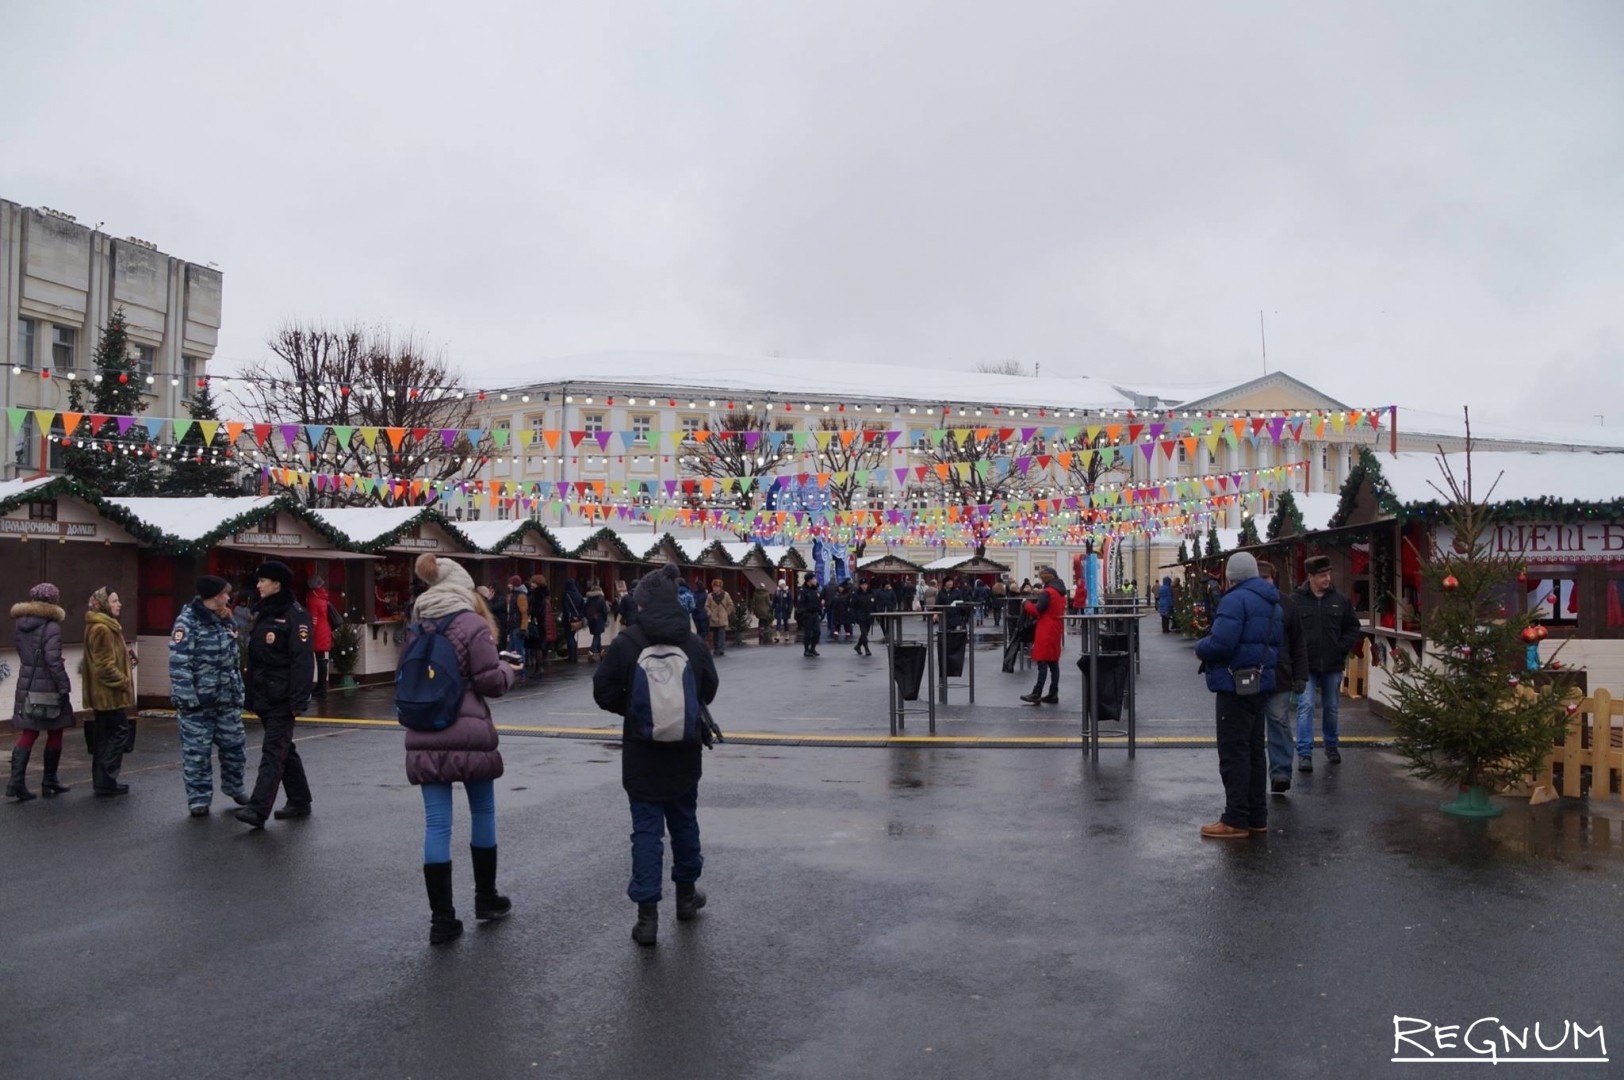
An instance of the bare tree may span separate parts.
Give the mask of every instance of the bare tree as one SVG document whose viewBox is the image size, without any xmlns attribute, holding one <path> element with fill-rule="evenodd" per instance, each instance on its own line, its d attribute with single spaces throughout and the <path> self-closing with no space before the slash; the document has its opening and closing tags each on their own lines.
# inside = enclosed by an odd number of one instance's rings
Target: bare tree
<svg viewBox="0 0 1624 1080">
<path fill-rule="evenodd" d="M 685 472 L 693 476 L 724 479 L 726 489 L 706 499 L 696 493 L 687 500 L 692 505 L 715 505 L 725 498 L 738 508 L 747 511 L 753 509 L 761 492 L 760 478 L 774 475 L 796 452 L 788 437 L 773 443 L 769 411 L 737 410 L 711 415 L 708 421 L 709 436 L 702 442 L 694 440 L 684 442 L 679 462 Z M 732 482 L 740 478 L 752 479 L 750 484 Z"/>
<path fill-rule="evenodd" d="M 1035 370 L 1028 369 L 1024 364 L 1017 360 L 1010 359 L 1001 361 L 977 363 L 973 370 L 980 373 L 985 373 L 1027 377 L 1035 377 Z"/>
<path fill-rule="evenodd" d="M 859 421 L 846 419 L 823 418 L 820 423 L 821 430 L 832 434 L 826 445 L 818 447 L 814 455 L 815 472 L 832 474 L 824 489 L 833 508 L 839 510 L 851 510 L 858 494 L 867 484 L 860 484 L 858 474 L 880 470 L 887 461 L 890 445 L 885 436 L 889 426 L 885 420 Z"/>
<path fill-rule="evenodd" d="M 442 350 L 415 336 L 351 324 L 336 328 L 288 323 L 266 341 L 272 356 L 248 366 L 234 396 L 239 406 L 274 428 L 259 449 L 263 461 L 283 467 L 411 480 L 456 482 L 469 477 L 480 467 L 491 441 L 483 434 L 475 445 L 464 432 L 470 425 L 474 404 Z M 359 489 L 303 492 L 313 504 L 340 505 L 370 501 Z M 297 434 L 291 446 L 280 429 L 295 424 Z M 445 429 L 457 431 L 447 445 Z"/>
</svg>

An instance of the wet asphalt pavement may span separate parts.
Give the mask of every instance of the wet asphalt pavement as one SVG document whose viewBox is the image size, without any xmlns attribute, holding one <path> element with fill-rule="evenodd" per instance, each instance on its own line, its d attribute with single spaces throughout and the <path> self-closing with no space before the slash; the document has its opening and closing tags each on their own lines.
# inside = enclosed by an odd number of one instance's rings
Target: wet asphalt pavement
<svg viewBox="0 0 1624 1080">
<path fill-rule="evenodd" d="M 303 730 L 299 743 L 316 796 L 315 816 L 250 833 L 218 798 L 210 818 L 186 818 L 173 724 L 147 721 L 126 771 L 133 794 L 112 802 L 90 798 L 78 732 L 69 733 L 68 796 L 0 807 L 0 985 L 6 987 L 0 1077 L 1115 1077 L 1402 1076 L 1430 1071 L 1392 1063 L 1394 1014 L 1462 1024 L 1487 1015 L 1526 1025 L 1576 1020 L 1624 1039 L 1624 971 L 1617 927 L 1624 900 L 1624 810 L 1506 800 L 1507 815 L 1484 825 L 1437 814 L 1443 794 L 1406 778 L 1388 750 L 1354 749 L 1275 799 L 1268 837 L 1215 843 L 1196 835 L 1222 803 L 1213 750 L 1154 748 L 1089 764 L 1077 750 L 727 746 L 708 754 L 700 802 L 710 904 L 695 923 L 676 925 L 668 890 L 657 949 L 629 942 L 627 814 L 612 743 L 507 736 L 497 801 L 503 885 L 516 914 L 431 951 L 421 879 L 421 799 L 404 780 L 398 729 L 331 726 Z M 814 719 L 884 728 L 883 684 L 826 648 L 823 668 L 801 662 L 798 649 L 734 649 L 722 663 L 724 727 Z M 1203 724 L 1211 709 L 1180 643 L 1147 644 L 1146 718 Z M 510 721 L 592 723 L 583 670 L 521 694 L 503 707 Z M 1609 1075 L 1610 1065 L 1499 1065 L 1495 1076 Z M 454 839 L 459 905 L 472 908 L 465 808 Z M 1037 721 L 1000 702 L 965 720 L 990 730 Z"/>
</svg>

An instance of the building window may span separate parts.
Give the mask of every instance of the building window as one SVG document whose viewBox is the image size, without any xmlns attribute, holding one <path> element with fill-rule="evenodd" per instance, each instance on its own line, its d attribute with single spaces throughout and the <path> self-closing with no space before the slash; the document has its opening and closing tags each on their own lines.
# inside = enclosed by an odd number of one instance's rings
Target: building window
<svg viewBox="0 0 1624 1080">
<path fill-rule="evenodd" d="M 1577 625 L 1580 613 L 1580 595 L 1577 586 L 1576 568 L 1571 566 L 1529 567 L 1526 573 L 1527 579 L 1523 587 L 1526 599 L 1524 609 L 1536 622 L 1551 626 Z"/>
<path fill-rule="evenodd" d="M 588 435 L 596 436 L 602 432 L 604 428 L 605 417 L 603 413 L 584 413 L 582 417 L 583 429 Z"/>
<path fill-rule="evenodd" d="M 647 445 L 650 440 L 650 435 L 652 428 L 652 417 L 648 415 L 634 415 L 631 419 L 631 429 L 634 435 L 634 442 L 640 445 Z"/>
<path fill-rule="evenodd" d="M 693 442 L 696 438 L 696 434 L 701 428 L 703 424 L 702 418 L 697 416 L 683 416 L 680 421 L 684 442 Z"/>
<path fill-rule="evenodd" d="M 45 501 L 28 503 L 28 516 L 30 520 L 57 521 L 57 503 L 55 499 Z"/>
<path fill-rule="evenodd" d="M 37 334 L 37 324 L 35 320 L 21 317 L 18 321 L 16 348 L 17 352 L 13 361 L 14 365 L 30 370 L 35 366 L 36 358 L 35 354 Z"/>
<path fill-rule="evenodd" d="M 1188 463 L 1188 451 L 1186 447 L 1179 445 L 1177 453 L 1177 460 L 1179 465 L 1184 465 Z"/>
<path fill-rule="evenodd" d="M 143 377 L 153 375 L 155 370 L 156 349 L 151 346 L 140 345 L 134 348 L 136 366 L 139 373 Z"/>
<path fill-rule="evenodd" d="M 196 380 L 201 376 L 203 369 L 203 363 L 200 358 L 193 356 L 182 356 L 182 376 L 187 387 L 195 386 Z"/>
<path fill-rule="evenodd" d="M 77 333 L 75 329 L 59 326 L 53 326 L 52 361 L 51 366 L 54 370 L 69 371 L 74 369 L 76 361 L 76 347 Z"/>
</svg>

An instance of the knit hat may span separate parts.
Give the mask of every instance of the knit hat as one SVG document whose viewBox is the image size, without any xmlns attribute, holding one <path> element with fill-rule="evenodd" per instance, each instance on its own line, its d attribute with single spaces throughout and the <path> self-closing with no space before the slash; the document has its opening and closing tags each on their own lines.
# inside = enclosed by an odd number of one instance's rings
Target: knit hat
<svg viewBox="0 0 1624 1080">
<path fill-rule="evenodd" d="M 33 601 L 52 604 L 58 604 L 60 600 L 60 591 L 54 584 L 46 583 L 40 583 L 31 588 L 29 592 L 29 599 Z"/>
<path fill-rule="evenodd" d="M 524 580 L 519 574 L 513 574 L 508 579 L 507 583 L 510 587 L 524 584 Z"/>
<path fill-rule="evenodd" d="M 229 585 L 227 579 L 212 575 L 203 575 L 197 580 L 195 588 L 197 598 L 205 600 L 212 599 L 226 590 Z"/>
<path fill-rule="evenodd" d="M 1232 585 L 1258 577 L 1257 561 L 1254 556 L 1246 552 L 1236 552 L 1228 559 L 1225 572 L 1228 579 Z"/>
<path fill-rule="evenodd" d="M 265 579 L 277 582 L 285 589 L 292 589 L 294 579 L 292 571 L 286 564 L 276 560 L 268 560 L 255 571 L 255 580 Z"/>
<path fill-rule="evenodd" d="M 1320 555 L 1307 557 L 1304 564 L 1305 572 L 1310 575 L 1331 571 L 1331 561 L 1328 556 Z"/>
<path fill-rule="evenodd" d="M 310 577 L 308 581 L 309 588 L 314 589 L 324 589 L 326 586 L 326 579 L 322 576 L 318 574 Z"/>
</svg>

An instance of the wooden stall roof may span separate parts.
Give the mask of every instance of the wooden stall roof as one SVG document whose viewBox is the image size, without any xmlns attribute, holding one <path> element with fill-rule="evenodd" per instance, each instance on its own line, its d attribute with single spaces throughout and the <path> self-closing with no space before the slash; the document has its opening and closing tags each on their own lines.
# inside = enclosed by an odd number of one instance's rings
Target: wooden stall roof
<svg viewBox="0 0 1624 1080">
<path fill-rule="evenodd" d="M 558 545 L 545 526 L 533 519 L 526 518 L 517 520 L 467 521 L 456 522 L 458 528 L 480 551 L 493 555 L 517 555 L 525 557 L 542 558 L 556 557 L 559 553 Z M 535 548 L 536 550 L 513 550 L 516 548 Z"/>
<path fill-rule="evenodd" d="M 951 572 L 965 574 L 1010 573 L 1012 568 L 988 559 L 971 554 L 946 556 L 927 563 L 923 568 L 926 572 L 937 573 Z"/>
<path fill-rule="evenodd" d="M 924 567 L 894 554 L 885 554 L 864 556 L 858 559 L 855 564 L 856 570 L 874 573 L 909 573 L 916 574 L 926 572 Z"/>
</svg>

